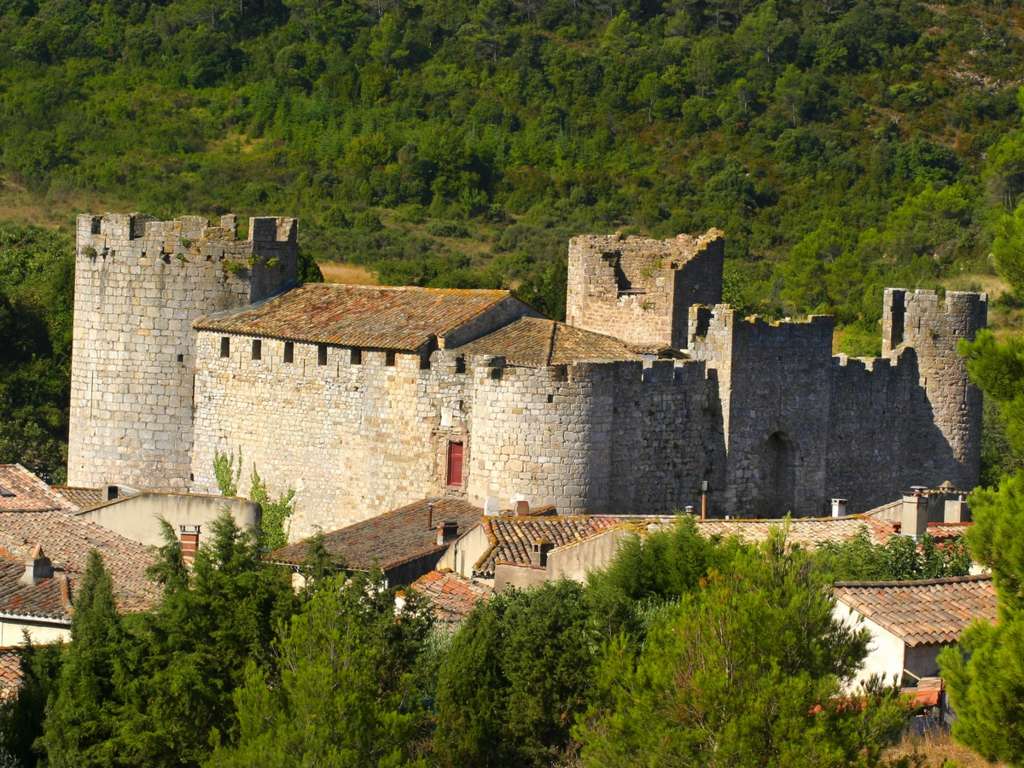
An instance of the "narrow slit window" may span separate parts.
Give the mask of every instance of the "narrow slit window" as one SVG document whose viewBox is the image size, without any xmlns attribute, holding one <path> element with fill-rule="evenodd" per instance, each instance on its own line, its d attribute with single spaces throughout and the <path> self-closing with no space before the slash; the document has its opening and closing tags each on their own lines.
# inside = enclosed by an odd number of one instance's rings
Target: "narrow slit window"
<svg viewBox="0 0 1024 768">
<path fill-rule="evenodd" d="M 318 359 L 317 361 L 319 366 L 325 366 L 327 363 L 327 346 L 323 344 L 318 345 Z"/>
<path fill-rule="evenodd" d="M 284 342 L 283 359 L 283 363 L 293 363 L 294 359 L 294 343 L 289 341 Z"/>
<path fill-rule="evenodd" d="M 360 365 L 362 362 L 362 350 L 358 349 L 351 349 L 350 362 L 353 365 Z"/>
<path fill-rule="evenodd" d="M 230 357 L 230 337 L 226 336 L 222 336 L 220 342 L 220 358 L 226 358 Z"/>
<path fill-rule="evenodd" d="M 252 360 L 261 360 L 262 352 L 262 343 L 260 339 L 254 339 L 252 342 L 252 349 L 251 356 Z"/>
<path fill-rule="evenodd" d="M 385 351 L 385 365 L 391 367 L 395 366 L 396 362 L 396 353 L 393 351 Z"/>
<path fill-rule="evenodd" d="M 461 374 L 466 373 L 466 362 L 464 356 L 460 356 L 456 358 L 456 364 L 455 369 L 456 373 Z"/>
</svg>

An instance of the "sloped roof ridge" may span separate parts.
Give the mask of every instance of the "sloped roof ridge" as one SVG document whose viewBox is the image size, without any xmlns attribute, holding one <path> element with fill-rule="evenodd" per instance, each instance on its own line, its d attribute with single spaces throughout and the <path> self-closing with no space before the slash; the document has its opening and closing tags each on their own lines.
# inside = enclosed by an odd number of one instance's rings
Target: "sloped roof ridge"
<svg viewBox="0 0 1024 768">
<path fill-rule="evenodd" d="M 962 583 L 983 582 L 992 580 L 991 574 L 976 574 L 971 575 L 912 580 L 864 581 L 837 581 L 832 585 L 836 588 L 909 588 Z"/>
</svg>

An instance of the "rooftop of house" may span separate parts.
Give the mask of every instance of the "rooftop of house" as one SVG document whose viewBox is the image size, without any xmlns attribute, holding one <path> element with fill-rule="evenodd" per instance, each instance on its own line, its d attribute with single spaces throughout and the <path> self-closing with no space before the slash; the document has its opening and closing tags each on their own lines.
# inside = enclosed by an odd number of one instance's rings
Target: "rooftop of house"
<svg viewBox="0 0 1024 768">
<path fill-rule="evenodd" d="M 410 588 L 424 598 L 431 607 L 438 622 L 447 626 L 453 626 L 463 621 L 480 601 L 489 599 L 494 590 L 486 585 L 466 579 L 451 571 L 440 571 L 434 570 L 423 575 L 411 584 Z"/>
<path fill-rule="evenodd" d="M 61 496 L 69 503 L 81 511 L 85 511 L 101 505 L 107 501 L 104 489 L 98 488 L 77 487 L 62 485 L 51 486 L 52 490 Z"/>
<path fill-rule="evenodd" d="M 147 568 L 154 562 L 154 554 L 150 548 L 126 538 L 108 529 L 62 511 L 48 510 L 29 514 L 18 512 L 0 511 L 0 556 L 18 562 L 22 569 L 36 546 L 41 546 L 54 566 L 64 572 L 70 581 L 72 600 L 77 581 L 84 575 L 89 553 L 94 549 L 99 551 L 111 576 L 118 607 L 124 611 L 146 610 L 158 601 L 160 593 L 159 587 L 146 577 Z"/>
<path fill-rule="evenodd" d="M 72 610 L 71 591 L 68 577 L 65 573 L 55 570 L 33 582 L 25 582 L 23 578 L 26 572 L 26 563 L 12 558 L 0 557 L 0 614 L 70 623 Z"/>
<path fill-rule="evenodd" d="M 526 367 L 543 367 L 549 365 L 565 365 L 585 361 L 606 361 L 641 360 L 640 356 L 622 342 L 612 337 L 578 328 L 559 322 L 543 318 L 523 317 L 505 326 L 459 348 L 460 353 L 499 356 L 504 357 L 509 364 Z"/>
<path fill-rule="evenodd" d="M 899 582 L 838 582 L 833 586 L 836 599 L 904 641 L 907 646 L 916 646 L 953 643 L 970 623 L 978 619 L 994 622 L 996 618 L 996 597 L 990 576 L 967 576 L 961 577 Z"/>
<path fill-rule="evenodd" d="M 74 512 L 80 509 L 54 490 L 32 472 L 19 464 L 0 464 L 0 512 L 39 512 L 51 510 L 59 510 L 65 512 Z"/>
<path fill-rule="evenodd" d="M 350 570 L 369 570 L 374 567 L 387 570 L 419 558 L 443 553 L 448 546 L 437 544 L 437 527 L 448 521 L 456 521 L 460 535 L 478 522 L 484 510 L 460 499 L 448 498 L 427 498 L 323 535 L 324 545 L 329 555 Z M 269 557 L 270 561 L 292 565 L 300 565 L 306 561 L 309 545 L 308 539 L 275 550 Z"/>
<path fill-rule="evenodd" d="M 447 289 L 409 287 L 390 287 L 320 283 L 304 285 L 240 310 L 229 310 L 211 314 L 197 320 L 193 327 L 202 330 L 364 348 L 417 352 L 504 301 L 519 301 L 507 290 Z"/>
<path fill-rule="evenodd" d="M 14 699 L 20 689 L 22 680 L 21 663 L 21 654 L 23 649 L 18 647 L 0 647 L 0 703 Z"/>
<path fill-rule="evenodd" d="M 854 539 L 865 529 L 874 543 L 884 543 L 894 534 L 892 525 L 857 515 L 843 517 L 776 519 L 737 518 L 728 520 L 720 519 L 709 519 L 697 522 L 698 530 L 705 536 L 737 537 L 747 543 L 756 543 L 766 540 L 773 529 L 786 528 L 788 543 L 809 548 L 813 548 L 827 542 L 838 542 Z"/>
<path fill-rule="evenodd" d="M 576 543 L 625 524 L 621 516 L 559 515 L 502 515 L 483 518 L 481 524 L 490 543 L 489 547 L 473 567 L 474 574 L 487 578 L 493 577 L 498 564 L 529 566 L 532 562 L 533 544 L 538 543 L 548 543 L 557 548 Z"/>
</svg>

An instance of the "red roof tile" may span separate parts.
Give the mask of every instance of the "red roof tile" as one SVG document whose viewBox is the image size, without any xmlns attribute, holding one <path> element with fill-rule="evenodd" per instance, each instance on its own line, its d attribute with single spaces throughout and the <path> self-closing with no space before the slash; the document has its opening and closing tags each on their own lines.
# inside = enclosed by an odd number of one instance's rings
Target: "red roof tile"
<svg viewBox="0 0 1024 768">
<path fill-rule="evenodd" d="M 975 620 L 996 621 L 996 597 L 990 576 L 967 576 L 940 579 L 894 582 L 839 582 L 834 587 L 835 598 L 903 640 L 908 646 L 954 643 L 967 626 Z"/>
<path fill-rule="evenodd" d="M 463 621 L 480 601 L 489 599 L 493 593 L 493 589 L 489 586 L 468 580 L 452 572 L 443 572 L 434 570 L 425 574 L 411 584 L 410 588 L 426 599 L 430 605 L 438 621 L 450 627 Z"/>
<path fill-rule="evenodd" d="M 773 529 L 786 527 L 789 543 L 811 548 L 826 542 L 840 542 L 853 539 L 866 529 L 874 543 L 885 543 L 894 533 L 892 526 L 884 522 L 856 515 L 838 518 L 753 519 L 747 518 L 725 519 L 710 519 L 697 522 L 698 529 L 703 535 L 729 537 L 735 536 L 747 543 L 756 543 L 766 540 Z"/>
<path fill-rule="evenodd" d="M 457 521 L 459 536 L 476 524 L 482 514 L 482 509 L 460 499 L 450 498 L 431 498 L 421 500 L 324 535 L 324 544 L 329 554 L 343 563 L 345 567 L 354 570 L 368 570 L 376 566 L 386 570 L 417 558 L 443 553 L 448 545 L 437 545 L 437 526 L 448 520 Z M 308 554 L 309 539 L 274 550 L 269 557 L 270 561 L 296 565 L 304 563 Z"/>
<path fill-rule="evenodd" d="M 482 525 L 491 545 L 474 566 L 474 573 L 486 578 L 493 577 L 496 565 L 502 563 L 524 566 L 530 565 L 534 543 L 543 542 L 559 547 L 579 542 L 607 530 L 628 524 L 625 517 L 605 516 L 502 516 L 483 518 Z"/>
<path fill-rule="evenodd" d="M 104 490 L 99 488 L 90 488 L 55 485 L 51 486 L 52 490 L 61 496 L 70 504 L 75 507 L 80 511 L 87 511 L 102 504 L 106 501 Z"/>
<path fill-rule="evenodd" d="M 305 285 L 244 309 L 211 314 L 196 321 L 194 327 L 200 330 L 288 339 L 307 342 L 416 352 L 435 339 L 439 339 L 502 302 L 518 302 L 509 291 L 325 284 Z"/>
<path fill-rule="evenodd" d="M 21 663 L 21 649 L 17 647 L 1 647 L 0 652 L 0 703 L 14 699 L 19 691 L 22 682 Z"/>
<path fill-rule="evenodd" d="M 19 464 L 0 464 L 0 512 L 34 512 L 50 510 L 61 510 L 68 513 L 79 510 L 34 474 Z"/>
<path fill-rule="evenodd" d="M 0 512 L 0 555 L 24 564 L 29 557 L 33 548 L 40 545 L 55 567 L 62 569 L 70 579 L 73 599 L 76 582 L 84 573 L 89 553 L 94 549 L 99 551 L 111 576 L 119 609 L 126 611 L 145 610 L 156 603 L 160 594 L 159 588 L 146 577 L 146 570 L 154 560 L 153 550 L 101 526 L 64 512 L 46 511 L 33 513 L 11 512 Z"/>
</svg>

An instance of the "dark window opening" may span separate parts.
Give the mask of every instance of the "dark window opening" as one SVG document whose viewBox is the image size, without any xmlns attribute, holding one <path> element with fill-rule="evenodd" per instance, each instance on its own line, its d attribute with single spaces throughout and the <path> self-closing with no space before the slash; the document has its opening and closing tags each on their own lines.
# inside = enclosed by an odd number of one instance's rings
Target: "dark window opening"
<svg viewBox="0 0 1024 768">
<path fill-rule="evenodd" d="M 466 362 L 464 356 L 460 356 L 456 358 L 455 373 L 462 374 L 466 373 Z"/>
<path fill-rule="evenodd" d="M 283 360 L 284 363 L 293 363 L 294 359 L 294 343 L 289 341 L 284 343 Z"/>
<path fill-rule="evenodd" d="M 425 355 L 420 358 L 419 366 L 420 370 L 429 370 L 431 367 L 431 361 L 429 355 Z"/>
<path fill-rule="evenodd" d="M 252 342 L 252 351 L 251 356 L 253 360 L 261 360 L 262 350 L 262 342 L 258 339 L 254 339 Z"/>
<path fill-rule="evenodd" d="M 92 217 L 90 224 L 91 224 L 90 230 L 92 234 L 101 234 L 101 217 Z"/>
<path fill-rule="evenodd" d="M 220 358 L 226 358 L 230 356 L 230 337 L 225 336 L 221 337 L 220 346 Z"/>
<path fill-rule="evenodd" d="M 459 442 L 449 442 L 447 449 L 447 460 L 446 483 L 449 487 L 461 487 L 463 478 L 463 444 Z"/>
<path fill-rule="evenodd" d="M 180 363 L 184 361 L 184 356 L 182 353 L 178 353 L 180 354 L 177 354 L 177 362 L 179 362 Z"/>
<path fill-rule="evenodd" d="M 362 362 L 362 350 L 358 349 L 350 349 L 350 363 L 353 365 L 360 365 Z"/>
<path fill-rule="evenodd" d="M 318 346 L 318 359 L 317 361 L 319 366 L 325 366 L 327 363 L 327 345 L 322 344 Z"/>
<path fill-rule="evenodd" d="M 395 366 L 396 362 L 396 353 L 393 351 L 385 351 L 385 366 Z"/>
</svg>

